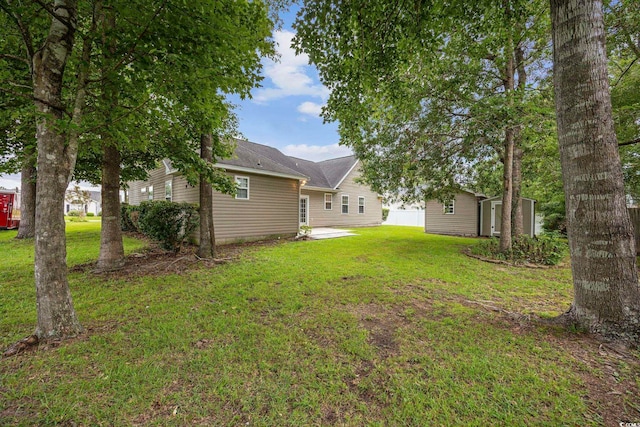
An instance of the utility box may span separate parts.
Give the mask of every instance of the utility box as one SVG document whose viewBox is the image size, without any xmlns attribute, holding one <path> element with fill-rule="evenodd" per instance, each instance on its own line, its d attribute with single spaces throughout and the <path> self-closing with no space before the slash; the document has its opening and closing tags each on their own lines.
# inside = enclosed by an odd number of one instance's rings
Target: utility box
<svg viewBox="0 0 640 427">
<path fill-rule="evenodd" d="M 13 229 L 18 228 L 20 221 L 20 193 L 12 190 L 0 190 L 0 229 Z"/>
</svg>

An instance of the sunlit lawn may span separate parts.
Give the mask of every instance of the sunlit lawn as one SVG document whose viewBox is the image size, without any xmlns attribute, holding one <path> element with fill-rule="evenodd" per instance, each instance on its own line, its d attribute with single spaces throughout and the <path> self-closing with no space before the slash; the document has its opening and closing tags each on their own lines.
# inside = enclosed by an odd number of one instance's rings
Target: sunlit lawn
<svg viewBox="0 0 640 427">
<path fill-rule="evenodd" d="M 548 317 L 564 312 L 572 300 L 569 268 L 537 270 L 484 263 L 461 254 L 461 249 L 474 243 L 473 239 L 427 235 L 412 227 L 379 227 L 357 230 L 358 236 L 333 240 L 292 242 L 250 249 L 237 261 L 211 268 L 198 267 L 185 274 L 117 279 L 86 273 L 71 273 L 70 280 L 76 310 L 89 332 L 86 338 L 0 361 L 0 425 L 310 425 L 601 425 L 604 417 L 588 402 L 584 375 L 601 375 L 563 349 L 562 340 L 572 340 L 571 334 L 509 317 L 507 312 Z M 32 243 L 10 240 L 16 232 L 0 232 L 1 269 L 0 344 L 2 348 L 32 333 L 35 323 Z M 99 223 L 68 223 L 69 264 L 85 263 L 98 257 Z M 142 248 L 143 243 L 129 238 L 125 243 L 128 252 Z M 638 405 L 638 397 L 628 396 L 629 405 Z M 623 374 L 637 379 L 636 370 Z"/>
</svg>

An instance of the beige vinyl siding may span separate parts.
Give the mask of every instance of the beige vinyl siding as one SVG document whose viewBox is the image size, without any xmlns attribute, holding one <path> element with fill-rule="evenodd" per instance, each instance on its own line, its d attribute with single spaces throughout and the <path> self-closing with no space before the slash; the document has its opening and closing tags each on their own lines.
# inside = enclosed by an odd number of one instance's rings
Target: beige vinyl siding
<svg viewBox="0 0 640 427">
<path fill-rule="evenodd" d="M 351 227 L 375 226 L 382 224 L 382 202 L 378 195 L 372 191 L 367 186 L 354 182 L 360 173 L 356 167 L 344 180 L 333 195 L 332 210 L 325 210 L 325 201 L 324 196 L 328 191 L 311 191 L 302 186 L 301 195 L 309 195 L 309 223 L 311 227 L 332 227 L 330 226 Z M 342 214 L 342 195 L 349 195 L 349 214 Z M 365 214 L 358 214 L 358 201 L 359 197 L 365 197 Z"/>
<path fill-rule="evenodd" d="M 250 240 L 279 235 L 294 235 L 298 233 L 299 184 L 298 180 L 245 173 L 235 173 L 228 171 L 231 177 L 238 175 L 250 178 L 250 200 L 237 199 L 232 195 L 225 195 L 214 192 L 213 204 L 216 241 L 222 243 L 246 239 Z M 130 182 L 130 204 L 139 204 L 142 200 L 140 188 L 154 185 L 154 200 L 164 200 L 165 181 L 172 179 L 173 202 L 199 203 L 199 186 L 191 186 L 182 175 L 174 174 L 167 175 L 164 167 L 150 171 L 148 180 Z"/>
<path fill-rule="evenodd" d="M 217 241 L 231 241 L 240 239 L 257 238 L 278 235 L 294 235 L 298 232 L 299 226 L 298 210 L 299 206 L 299 180 L 250 174 L 243 172 L 241 176 L 250 177 L 249 199 L 237 199 L 232 195 L 225 195 L 218 193 L 214 193 L 214 223 Z M 235 176 L 232 172 L 228 174 Z"/>
<path fill-rule="evenodd" d="M 476 196 L 470 193 L 463 192 L 455 194 L 454 210 L 454 214 L 445 214 L 443 204 L 435 200 L 426 201 L 425 212 L 425 232 L 429 233 L 471 236 L 477 236 L 478 232 L 478 204 Z"/>
</svg>

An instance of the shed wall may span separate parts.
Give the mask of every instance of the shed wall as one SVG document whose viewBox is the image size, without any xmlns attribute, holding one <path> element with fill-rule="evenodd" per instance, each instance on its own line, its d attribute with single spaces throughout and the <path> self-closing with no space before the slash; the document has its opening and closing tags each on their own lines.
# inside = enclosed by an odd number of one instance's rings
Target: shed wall
<svg viewBox="0 0 640 427">
<path fill-rule="evenodd" d="M 425 232 L 429 233 L 471 236 L 478 236 L 478 204 L 476 196 L 470 193 L 461 192 L 455 195 L 454 210 L 454 214 L 445 214 L 443 204 L 435 200 L 426 201 L 425 212 Z"/>
</svg>

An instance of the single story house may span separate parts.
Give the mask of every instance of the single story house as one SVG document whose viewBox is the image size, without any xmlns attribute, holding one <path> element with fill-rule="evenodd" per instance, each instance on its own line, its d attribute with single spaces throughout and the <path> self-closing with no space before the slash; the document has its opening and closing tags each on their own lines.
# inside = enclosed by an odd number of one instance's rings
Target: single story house
<svg viewBox="0 0 640 427">
<path fill-rule="evenodd" d="M 360 176 L 359 161 L 353 156 L 314 162 L 285 155 L 273 147 L 237 139 L 233 157 L 219 161 L 215 166 L 222 169 L 235 180 L 237 187 L 236 195 L 226 195 L 214 191 L 213 198 L 214 222 L 216 241 L 222 243 L 243 240 L 253 240 L 296 235 L 301 226 L 320 227 L 338 226 L 355 227 L 380 225 L 382 221 L 381 197 L 366 186 L 355 181 Z M 189 185 L 184 177 L 171 164 L 170 160 L 163 160 L 163 166 L 149 172 L 148 180 L 129 182 L 129 203 L 135 205 L 144 200 L 164 200 L 193 203 L 199 203 L 199 187 Z"/>
<path fill-rule="evenodd" d="M 87 191 L 88 195 L 88 199 L 84 201 L 73 199 L 73 193 L 67 190 L 67 196 L 65 199 L 65 206 L 64 211 L 66 216 L 70 211 L 84 211 L 84 214 L 91 213 L 97 216 L 101 213 L 102 209 L 101 202 L 101 191 Z"/>
<path fill-rule="evenodd" d="M 427 201 L 425 207 L 425 232 L 429 233 L 468 236 L 472 237 L 481 236 L 500 236 L 502 205 L 502 197 L 498 196 L 489 198 L 470 191 L 460 190 L 455 195 L 453 199 L 444 204 L 435 200 Z M 536 232 L 535 200 L 527 198 L 522 198 L 524 233 L 533 237 Z"/>
</svg>

